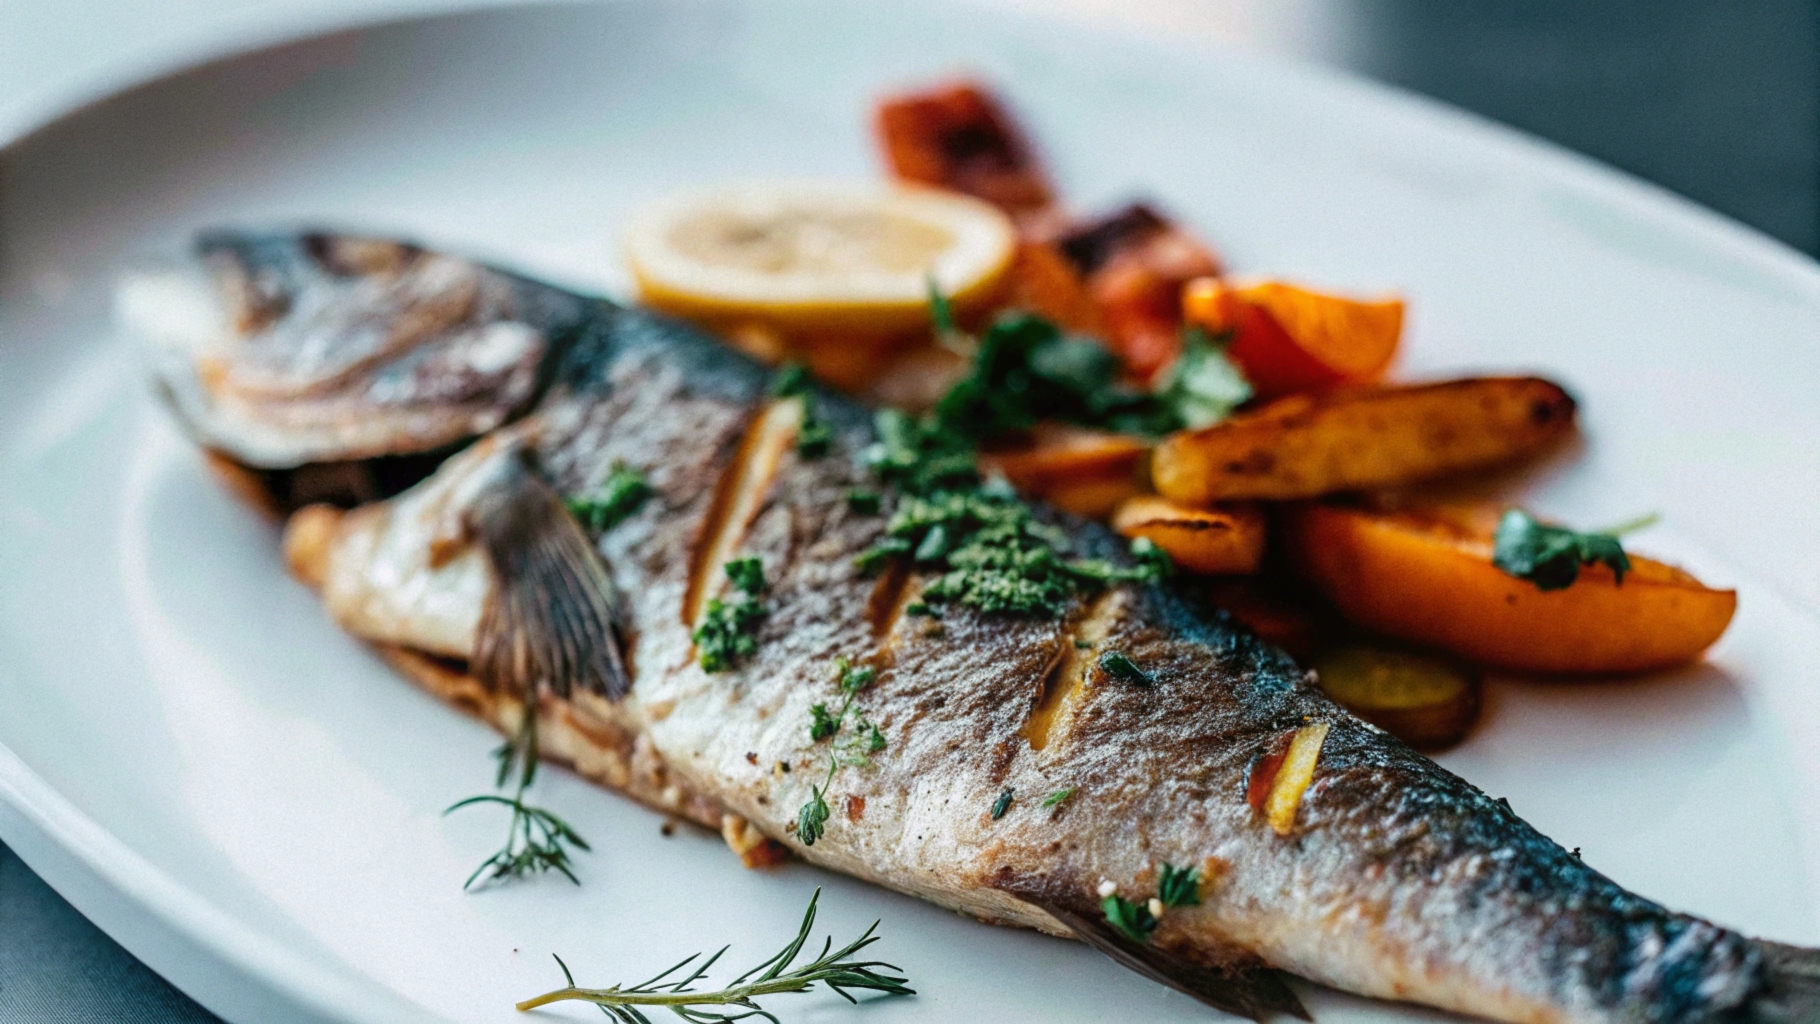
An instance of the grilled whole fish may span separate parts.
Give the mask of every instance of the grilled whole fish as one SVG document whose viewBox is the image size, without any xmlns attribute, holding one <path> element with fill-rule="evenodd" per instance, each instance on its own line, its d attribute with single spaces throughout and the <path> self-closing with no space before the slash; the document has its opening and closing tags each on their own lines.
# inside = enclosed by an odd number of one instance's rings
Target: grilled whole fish
<svg viewBox="0 0 1820 1024">
<path fill-rule="evenodd" d="M 1762 1022 L 1819 1020 L 1820 953 L 1751 939 L 1628 893 L 1466 782 L 1331 703 L 1289 658 L 1167 587 L 1121 584 L 1077 600 L 1057 619 L 992 615 L 953 606 L 939 621 L 906 613 L 922 582 L 903 567 L 868 575 L 854 561 L 881 537 L 886 516 L 854 509 L 848 490 L 876 486 L 860 456 L 875 441 L 869 413 L 831 393 L 812 393 L 812 410 L 833 429 L 827 453 L 809 458 L 793 445 L 805 400 L 770 396 L 767 371 L 684 326 L 647 313 L 518 284 L 525 307 L 568 310 L 567 342 L 546 345 L 530 378 L 549 377 L 534 412 L 505 424 L 533 392 L 493 376 L 483 416 L 464 394 L 420 409 L 485 436 L 400 496 L 350 510 L 304 507 L 287 527 L 286 557 L 346 630 L 373 643 L 412 678 L 510 732 L 534 714 L 542 752 L 650 805 L 727 831 L 730 843 L 767 838 L 806 859 L 992 921 L 1077 937 L 1162 982 L 1250 1018 L 1303 1013 L 1285 973 L 1358 993 L 1512 1022 Z M 199 380 L 294 379 L 322 373 L 322 351 L 373 343 L 340 337 L 387 316 L 412 321 L 417 292 L 357 287 L 330 273 L 267 315 L 250 340 L 172 348 L 166 317 L 164 384 L 196 436 L 257 468 L 376 455 L 398 409 L 378 401 L 373 433 L 354 423 L 326 434 L 246 398 L 230 418 L 184 392 Z M 838 700 L 831 668 L 841 656 L 878 672 L 855 703 L 887 740 L 870 766 L 839 769 L 826 793 L 834 815 L 812 846 L 797 835 L 796 817 L 828 763 L 828 743 L 810 740 L 811 704 Z M 690 636 L 734 556 L 761 558 L 768 583 L 755 653 L 728 672 L 704 672 Z M 1325 726 L 1311 780 L 1280 831 L 1257 807 L 1248 780 L 1283 737 Z M 1110 927 L 1101 906 L 1107 888 L 1140 904 L 1158 889 L 1162 864 L 1199 868 L 1201 903 L 1168 909 L 1146 943 Z M 445 329 L 390 342 L 386 358 L 340 359 L 335 415 L 360 419 L 377 384 L 426 349 L 434 359 L 454 345 Z M 565 507 L 622 467 L 640 472 L 654 493 L 636 513 L 592 538 Z M 244 239 L 209 251 L 312 253 L 381 243 Z M 1123 545 L 1099 527 L 1059 519 L 1079 553 L 1118 561 Z M 233 316 L 245 270 L 227 271 L 216 301 Z M 1112 650 L 1143 669 L 1130 679 L 1101 666 Z M 201 350 L 188 365 L 168 353 Z"/>
</svg>

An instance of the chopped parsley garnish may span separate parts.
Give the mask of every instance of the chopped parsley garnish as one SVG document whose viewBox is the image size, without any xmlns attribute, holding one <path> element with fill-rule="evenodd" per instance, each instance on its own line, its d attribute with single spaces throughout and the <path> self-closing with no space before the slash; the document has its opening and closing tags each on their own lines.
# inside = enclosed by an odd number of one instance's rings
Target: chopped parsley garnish
<svg viewBox="0 0 1820 1024">
<path fill-rule="evenodd" d="M 1171 368 L 1163 385 L 1155 394 L 1155 402 L 1159 407 L 1156 426 L 1168 420 L 1173 424 L 1170 429 L 1198 429 L 1221 422 L 1252 397 L 1254 389 L 1227 352 L 1230 335 L 1212 337 L 1197 327 L 1184 331 L 1182 352 Z"/>
<path fill-rule="evenodd" d="M 1013 800 L 1015 792 L 1010 788 L 1006 788 L 998 797 L 991 807 L 990 816 L 992 820 L 999 820 L 1004 816 Z"/>
<path fill-rule="evenodd" d="M 755 597 L 763 593 L 767 586 L 764 574 L 762 561 L 757 556 L 732 560 L 724 564 L 724 571 L 734 586 L 748 595 Z"/>
<path fill-rule="evenodd" d="M 869 569 L 892 557 L 906 557 L 920 569 L 934 574 L 921 591 L 919 604 L 926 608 L 953 602 L 987 612 L 1053 617 L 1063 613 L 1075 597 L 1118 581 L 1153 581 L 1160 575 L 1155 561 L 1127 569 L 1102 561 L 1067 558 L 1068 540 L 1062 531 L 1037 519 L 1032 509 L 1006 488 L 990 483 L 967 490 L 938 490 L 928 494 L 911 494 L 901 499 L 886 526 L 884 539 L 860 557 L 861 567 Z"/>
<path fill-rule="evenodd" d="M 616 464 L 603 482 L 589 494 L 569 499 L 567 506 L 572 515 L 593 533 L 599 534 L 617 525 L 635 512 L 653 492 L 641 474 L 634 470 Z"/>
<path fill-rule="evenodd" d="M 757 599 L 766 587 L 761 561 L 755 557 L 728 561 L 723 569 L 735 587 L 744 594 L 741 598 L 729 600 L 713 597 L 707 602 L 702 620 L 692 634 L 701 667 L 711 673 L 729 670 L 757 652 L 756 632 L 767 612 Z"/>
<path fill-rule="evenodd" d="M 1161 865 L 1158 886 L 1158 898 L 1165 907 L 1176 907 L 1198 905 L 1202 902 L 1199 890 L 1200 880 L 1198 868 L 1177 868 L 1166 862 Z"/>
<path fill-rule="evenodd" d="M 944 605 L 957 604 L 990 613 L 1053 617 L 1063 614 L 1076 598 L 1121 581 L 1154 582 L 1170 571 L 1167 556 L 1148 539 L 1133 542 L 1134 567 L 1071 557 L 1067 535 L 1042 519 L 1001 479 L 982 481 L 976 465 L 977 445 L 984 440 L 1047 420 L 1063 420 L 1129 431 L 1165 432 L 1185 423 L 1156 396 L 1120 385 L 1118 359 L 1097 342 L 1063 335 L 1052 323 L 1029 314 L 1002 315 L 980 339 L 971 372 L 920 418 L 889 408 L 876 414 L 877 440 L 863 456 L 879 479 L 902 492 L 881 539 L 856 562 L 869 572 L 894 559 L 906 559 L 931 578 L 905 611 L 911 615 L 934 614 Z M 946 305 L 932 287 L 931 315 L 939 331 L 952 329 Z M 1170 394 L 1206 394 L 1186 382 Z"/>
<path fill-rule="evenodd" d="M 1127 900 L 1114 894 L 1102 898 L 1102 908 L 1107 922 L 1114 930 L 1134 942 L 1141 944 L 1146 943 L 1159 924 L 1158 920 L 1150 911 L 1146 904 Z"/>
<path fill-rule="evenodd" d="M 1507 510 L 1500 521 L 1494 539 L 1493 563 L 1507 574 L 1531 581 L 1542 591 L 1564 589 L 1574 582 L 1582 565 L 1602 563 L 1610 568 L 1619 584 L 1632 566 L 1618 539 L 1618 534 L 1647 525 L 1653 516 L 1606 532 L 1580 533 L 1567 528 L 1545 525 L 1519 509 Z"/>
<path fill-rule="evenodd" d="M 846 498 L 848 507 L 856 513 L 864 515 L 874 515 L 879 513 L 882 507 L 882 496 L 875 491 L 855 488 L 848 491 Z"/>
<path fill-rule="evenodd" d="M 1154 683 L 1154 677 L 1141 668 L 1126 655 L 1118 651 L 1106 651 L 1099 658 L 1099 666 L 1109 675 L 1126 681 L 1146 686 Z"/>
<path fill-rule="evenodd" d="M 797 431 L 796 448 L 805 458 L 816 458 L 826 454 L 832 441 L 832 430 L 828 423 L 817 416 L 812 389 L 813 381 L 806 367 L 799 363 L 790 363 L 780 369 L 771 386 L 771 394 L 778 399 L 799 398 L 803 404 L 803 417 Z"/>
<path fill-rule="evenodd" d="M 1067 788 L 1050 793 L 1042 802 L 1042 807 L 1049 809 L 1057 807 L 1072 797 L 1076 791 L 1072 788 Z"/>
<path fill-rule="evenodd" d="M 980 338 L 971 373 L 945 395 L 935 410 L 939 420 L 980 440 L 1027 428 L 1042 420 L 1061 421 L 1125 433 L 1159 436 L 1179 429 L 1204 427 L 1223 420 L 1252 396 L 1252 387 L 1226 353 L 1225 336 L 1216 339 L 1197 329 L 1184 332 L 1182 352 L 1157 390 L 1147 391 L 1122 383 L 1120 359 L 1096 340 L 1064 334 L 1053 322 L 1026 312 L 1002 314 Z"/>
</svg>

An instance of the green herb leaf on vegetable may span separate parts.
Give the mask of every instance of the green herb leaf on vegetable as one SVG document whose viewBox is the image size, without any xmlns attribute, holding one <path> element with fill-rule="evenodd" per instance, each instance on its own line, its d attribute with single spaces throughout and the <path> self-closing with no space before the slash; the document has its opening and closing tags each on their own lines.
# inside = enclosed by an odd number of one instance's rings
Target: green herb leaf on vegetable
<svg viewBox="0 0 1820 1024">
<path fill-rule="evenodd" d="M 1184 330 L 1182 351 L 1171 367 L 1163 384 L 1154 398 L 1163 411 L 1158 418 L 1159 424 L 1166 418 L 1174 422 L 1172 429 L 1200 429 L 1223 421 L 1254 395 L 1251 384 L 1227 354 L 1230 335 L 1211 336 L 1196 327 Z"/>
<path fill-rule="evenodd" d="M 1042 807 L 1048 809 L 1057 807 L 1072 797 L 1076 791 L 1072 788 L 1067 788 L 1050 793 L 1042 802 Z"/>
<path fill-rule="evenodd" d="M 1565 528 L 1543 524 L 1521 510 L 1512 508 L 1500 520 L 1494 539 L 1493 563 L 1507 574 L 1531 581 L 1542 591 L 1564 589 L 1574 582 L 1582 565 L 1602 563 L 1610 567 L 1619 585 L 1631 566 L 1617 536 L 1611 533 L 1581 533 Z"/>
</svg>

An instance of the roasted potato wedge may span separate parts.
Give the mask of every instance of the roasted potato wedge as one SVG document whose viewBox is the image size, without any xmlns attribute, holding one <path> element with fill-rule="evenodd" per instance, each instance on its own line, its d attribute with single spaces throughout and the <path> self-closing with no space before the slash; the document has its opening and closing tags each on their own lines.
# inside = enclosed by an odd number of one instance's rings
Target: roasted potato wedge
<svg viewBox="0 0 1820 1024">
<path fill-rule="evenodd" d="M 1548 592 L 1493 565 L 1491 536 L 1462 527 L 1462 516 L 1430 517 L 1413 510 L 1389 513 L 1317 504 L 1292 511 L 1282 523 L 1286 546 L 1299 571 L 1335 604 L 1345 619 L 1378 633 L 1443 650 L 1483 665 L 1522 672 L 1573 674 L 1622 674 L 1667 668 L 1695 659 L 1724 633 L 1736 609 L 1736 591 L 1711 589 L 1678 568 L 1633 555 L 1621 584 L 1605 565 L 1584 565 L 1572 585 Z"/>
<path fill-rule="evenodd" d="M 1418 750 L 1433 751 L 1452 747 L 1465 738 L 1480 715 L 1482 682 L 1477 674 L 1439 657 L 1369 645 L 1351 644 L 1326 651 L 1311 664 L 1325 693 L 1360 717 L 1388 731 Z"/>
<path fill-rule="evenodd" d="M 1573 427 L 1575 401 L 1556 384 L 1537 378 L 1467 378 L 1428 385 L 1372 388 L 1287 397 L 1209 428 L 1172 434 L 1156 450 L 1152 464 L 1154 487 L 1162 495 L 1180 503 L 1200 506 L 1235 500 L 1307 498 L 1337 492 L 1399 485 L 1514 461 L 1541 452 Z"/>
<path fill-rule="evenodd" d="M 1261 510 L 1251 505 L 1233 505 L 1210 510 L 1188 508 L 1154 495 L 1139 495 L 1126 500 L 1111 517 L 1114 530 L 1128 537 L 1145 537 L 1164 550 L 1178 567 L 1191 572 L 1213 575 L 1255 573 L 1263 559 L 1266 536 L 1266 520 Z"/>
</svg>

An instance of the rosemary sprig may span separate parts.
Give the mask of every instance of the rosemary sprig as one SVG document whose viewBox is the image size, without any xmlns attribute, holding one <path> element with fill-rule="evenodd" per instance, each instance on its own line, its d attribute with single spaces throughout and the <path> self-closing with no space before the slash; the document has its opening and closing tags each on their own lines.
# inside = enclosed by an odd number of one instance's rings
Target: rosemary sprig
<svg viewBox="0 0 1820 1024">
<path fill-rule="evenodd" d="M 528 709 L 519 731 L 494 753 L 500 763 L 495 786 L 504 786 L 514 767 L 520 768 L 514 795 L 483 794 L 460 800 L 443 811 L 445 815 L 468 806 L 497 803 L 512 809 L 505 845 L 475 869 L 464 883 L 464 890 L 472 888 L 478 880 L 482 885 L 513 880 L 556 870 L 577 885 L 565 844 L 587 852 L 592 847 L 554 812 L 525 803 L 524 796 L 535 777 L 538 763 L 535 718 Z"/>
<path fill-rule="evenodd" d="M 781 951 L 736 978 L 731 985 L 716 991 L 696 992 L 693 987 L 730 947 L 724 947 L 697 964 L 703 954 L 694 954 L 652 978 L 637 985 L 594 989 L 578 988 L 567 965 L 557 956 L 568 986 L 516 1004 L 520 1012 L 561 1001 L 593 1002 L 609 1017 L 621 1024 L 651 1024 L 641 1007 L 664 1007 L 691 1024 L 718 1024 L 756 1017 L 778 1024 L 778 1018 L 755 1001 L 765 995 L 808 992 L 819 982 L 854 1004 L 858 1002 L 848 990 L 881 992 L 889 996 L 914 995 L 906 977 L 895 976 L 902 969 L 881 961 L 855 959 L 860 952 L 878 940 L 876 920 L 858 939 L 835 951 L 829 938 L 818 958 L 793 969 L 792 965 L 811 935 L 821 889 L 815 889 L 797 935 Z M 687 968 L 688 972 L 677 980 L 667 980 Z M 714 1008 L 733 1008 L 731 1013 Z"/>
</svg>

